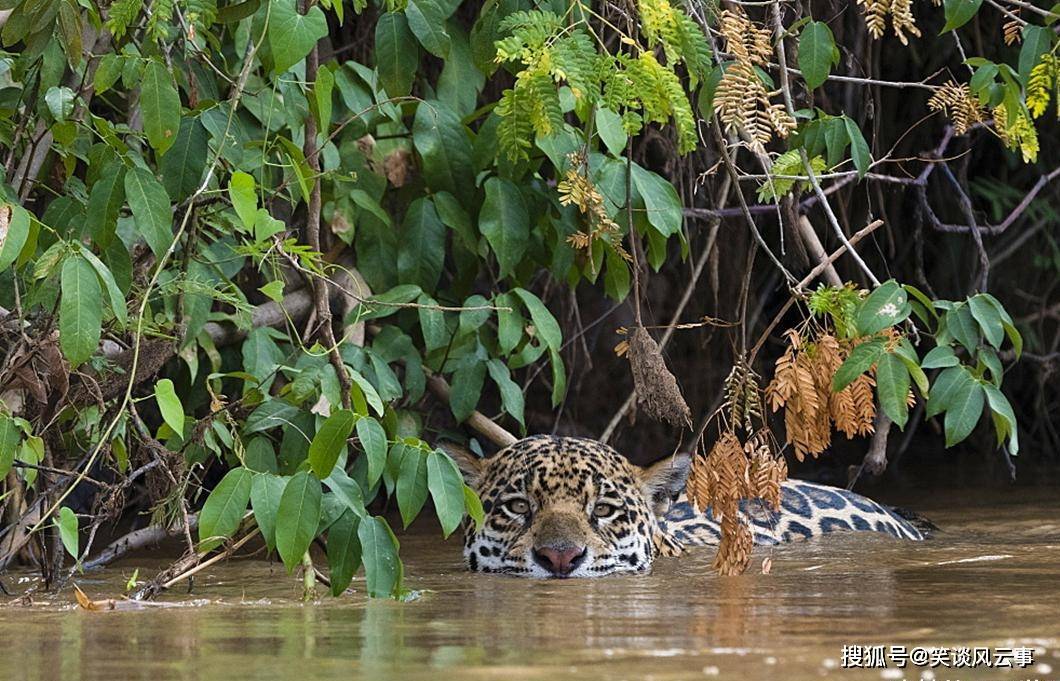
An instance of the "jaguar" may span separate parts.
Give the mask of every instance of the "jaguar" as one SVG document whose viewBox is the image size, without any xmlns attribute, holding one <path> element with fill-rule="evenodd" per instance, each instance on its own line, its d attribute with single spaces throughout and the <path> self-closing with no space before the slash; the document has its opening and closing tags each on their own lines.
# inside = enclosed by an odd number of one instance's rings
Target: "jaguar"
<svg viewBox="0 0 1060 681">
<path fill-rule="evenodd" d="M 469 570 L 535 578 L 597 577 L 618 573 L 648 572 L 658 555 L 677 556 L 688 546 L 718 544 L 721 529 L 708 509 L 697 513 L 683 492 L 691 459 L 686 455 L 674 455 L 646 468 L 636 466 L 609 446 L 589 439 L 540 435 L 524 438 L 488 458 L 478 458 L 466 450 L 446 448 L 460 468 L 468 485 L 476 491 L 482 502 L 485 520 L 480 524 L 469 523 L 465 530 L 464 555 Z M 841 530 L 872 531 L 907 540 L 924 540 L 930 523 L 846 490 L 791 479 L 783 484 L 779 512 L 755 500 L 744 502 L 741 512 L 753 531 L 755 543 L 766 546 Z"/>
</svg>

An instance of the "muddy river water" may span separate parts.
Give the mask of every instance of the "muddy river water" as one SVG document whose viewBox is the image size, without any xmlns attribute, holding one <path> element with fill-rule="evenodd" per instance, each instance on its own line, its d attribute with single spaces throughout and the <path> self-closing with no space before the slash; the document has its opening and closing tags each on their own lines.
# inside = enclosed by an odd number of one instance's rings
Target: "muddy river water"
<svg viewBox="0 0 1060 681">
<path fill-rule="evenodd" d="M 70 594 L 36 596 L 30 606 L 4 596 L 0 614 L 0 680 L 167 680 L 438 679 L 848 679 L 1060 679 L 1060 490 L 1013 491 L 988 497 L 963 493 L 953 505 L 935 497 L 918 503 L 946 531 L 925 543 L 905 543 L 869 534 L 849 534 L 756 552 L 753 567 L 744 577 L 719 578 L 711 573 L 712 550 L 700 549 L 675 559 L 661 559 L 651 575 L 588 580 L 536 581 L 464 573 L 457 538 L 443 543 L 432 523 L 401 537 L 408 586 L 423 593 L 410 603 L 367 600 L 356 579 L 357 594 L 301 605 L 299 581 L 259 556 L 216 565 L 200 574 L 190 595 L 182 588 L 161 598 L 182 606 L 107 612 L 87 612 L 73 605 Z M 149 576 L 166 561 L 132 558 L 105 571 L 79 577 L 76 582 L 93 598 L 118 597 L 135 569 Z M 959 648 L 999 650 L 1024 649 L 1023 667 L 952 667 Z M 949 665 L 896 667 L 890 646 L 948 649 Z M 35 576 L 15 572 L 3 580 L 16 597 L 34 584 Z M 872 663 L 869 646 L 885 646 L 884 668 L 848 665 Z M 770 574 L 761 574 L 762 560 L 770 558 Z"/>
</svg>

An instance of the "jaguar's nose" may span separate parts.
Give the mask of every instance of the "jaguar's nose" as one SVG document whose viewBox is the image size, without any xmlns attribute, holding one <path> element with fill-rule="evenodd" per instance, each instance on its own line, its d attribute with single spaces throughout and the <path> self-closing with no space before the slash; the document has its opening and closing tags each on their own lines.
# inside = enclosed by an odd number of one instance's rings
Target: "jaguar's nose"
<svg viewBox="0 0 1060 681">
<path fill-rule="evenodd" d="M 582 547 L 570 545 L 535 548 L 533 552 L 534 560 L 554 576 L 559 577 L 567 577 L 585 560 L 587 552 L 586 547 Z"/>
</svg>

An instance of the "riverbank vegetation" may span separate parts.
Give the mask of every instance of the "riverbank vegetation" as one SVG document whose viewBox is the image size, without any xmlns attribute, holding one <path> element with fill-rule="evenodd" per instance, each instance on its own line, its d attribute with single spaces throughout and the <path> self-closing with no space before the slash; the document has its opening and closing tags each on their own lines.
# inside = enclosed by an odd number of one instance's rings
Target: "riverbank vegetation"
<svg viewBox="0 0 1060 681">
<path fill-rule="evenodd" d="M 50 587 L 168 538 L 185 544 L 184 556 L 136 592 L 147 598 L 256 540 L 302 578 L 309 594 L 322 582 L 340 596 L 362 568 L 370 595 L 402 597 L 402 567 L 394 529 L 432 507 L 443 537 L 482 517 L 481 505 L 439 443 L 449 439 L 483 454 L 529 432 L 555 431 L 613 441 L 643 464 L 683 447 L 696 451 L 688 493 L 726 518 L 716 568 L 734 574 L 748 567 L 751 537 L 734 512 L 740 498 L 776 503 L 789 467 L 851 438 L 864 453 L 857 471 L 879 474 L 917 438 L 937 448 L 972 443 L 1013 472 L 1017 453 L 1056 451 L 1057 278 L 1057 110 L 1060 88 L 1056 9 L 1017 0 L 708 3 L 460 0 L 0 0 L 0 133 L 3 169 L 0 202 L 0 573 L 16 564 L 35 564 Z"/>
</svg>

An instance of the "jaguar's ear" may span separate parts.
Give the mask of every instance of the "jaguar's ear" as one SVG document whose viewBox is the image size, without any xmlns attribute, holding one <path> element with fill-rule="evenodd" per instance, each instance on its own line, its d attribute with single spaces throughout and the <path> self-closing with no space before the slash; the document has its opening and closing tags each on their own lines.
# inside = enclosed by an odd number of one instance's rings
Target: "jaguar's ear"
<svg viewBox="0 0 1060 681">
<path fill-rule="evenodd" d="M 477 484 L 480 479 L 485 460 L 475 455 L 475 453 L 464 447 L 451 442 L 442 442 L 436 446 L 450 456 L 459 468 L 467 485 L 477 491 Z"/>
<path fill-rule="evenodd" d="M 654 513 L 660 516 L 664 515 L 685 486 L 690 466 L 690 458 L 688 454 L 681 453 L 660 461 L 646 468 L 640 470 L 639 475 L 641 483 L 641 488 Z"/>
</svg>

